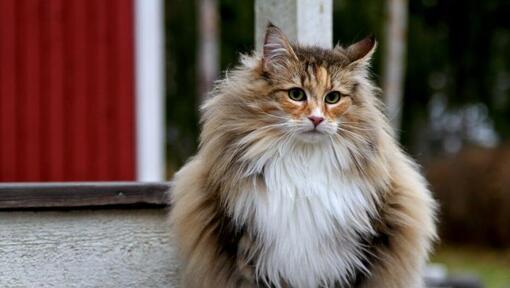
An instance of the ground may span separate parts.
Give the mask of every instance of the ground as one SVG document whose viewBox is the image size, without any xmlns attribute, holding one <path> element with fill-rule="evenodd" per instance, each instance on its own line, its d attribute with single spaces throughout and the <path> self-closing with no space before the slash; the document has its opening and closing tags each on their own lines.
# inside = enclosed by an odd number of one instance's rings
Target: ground
<svg viewBox="0 0 510 288">
<path fill-rule="evenodd" d="M 470 273 L 478 275 L 482 280 L 486 288 L 510 288 L 510 249 L 504 250 L 492 250 L 484 248 L 449 246 L 441 246 L 432 257 L 432 262 L 445 264 L 450 273 Z"/>
</svg>

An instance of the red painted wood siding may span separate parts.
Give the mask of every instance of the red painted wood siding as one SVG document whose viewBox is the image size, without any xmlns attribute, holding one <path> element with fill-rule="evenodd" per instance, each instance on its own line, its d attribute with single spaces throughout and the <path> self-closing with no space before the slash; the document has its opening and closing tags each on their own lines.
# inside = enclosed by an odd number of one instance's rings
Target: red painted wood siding
<svg viewBox="0 0 510 288">
<path fill-rule="evenodd" d="M 133 2 L 128 0 L 0 0 L 0 181 L 74 181 L 135 180 L 134 68 L 134 35 Z"/>
</svg>

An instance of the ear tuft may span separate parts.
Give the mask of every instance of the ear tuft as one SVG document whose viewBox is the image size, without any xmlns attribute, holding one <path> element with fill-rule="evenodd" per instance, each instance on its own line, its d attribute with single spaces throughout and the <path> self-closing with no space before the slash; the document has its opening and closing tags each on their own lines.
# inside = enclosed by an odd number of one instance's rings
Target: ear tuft
<svg viewBox="0 0 510 288">
<path fill-rule="evenodd" d="M 263 52 L 263 59 L 264 69 L 267 71 L 274 70 L 274 68 L 285 66 L 285 65 L 289 59 L 293 59 L 297 60 L 297 57 L 294 52 L 288 39 L 280 29 L 276 26 L 271 23 L 269 23 L 267 27 L 266 32 L 264 39 Z"/>
<path fill-rule="evenodd" d="M 348 56 L 351 62 L 355 62 L 366 61 L 370 60 L 372 56 L 375 51 L 377 45 L 377 41 L 373 35 L 369 35 L 369 36 L 360 41 L 357 42 L 349 46 L 346 50 Z"/>
</svg>

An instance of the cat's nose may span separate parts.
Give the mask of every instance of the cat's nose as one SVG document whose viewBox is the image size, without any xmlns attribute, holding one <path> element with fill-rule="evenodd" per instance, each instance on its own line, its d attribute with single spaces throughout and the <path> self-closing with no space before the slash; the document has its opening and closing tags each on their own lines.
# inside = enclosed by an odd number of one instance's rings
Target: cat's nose
<svg viewBox="0 0 510 288">
<path fill-rule="evenodd" d="M 324 121 L 324 118 L 319 116 L 309 116 L 308 119 L 313 123 L 314 127 L 317 127 L 320 123 Z"/>
</svg>

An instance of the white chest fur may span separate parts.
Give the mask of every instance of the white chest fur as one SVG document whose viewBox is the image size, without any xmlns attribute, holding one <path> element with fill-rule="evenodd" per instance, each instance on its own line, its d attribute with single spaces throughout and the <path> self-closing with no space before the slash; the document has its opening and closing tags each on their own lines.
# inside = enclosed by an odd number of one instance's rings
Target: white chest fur
<svg viewBox="0 0 510 288">
<path fill-rule="evenodd" d="M 258 275 L 274 283 L 284 278 L 292 287 L 317 287 L 321 285 L 329 286 L 336 281 L 345 282 L 355 269 L 362 269 L 362 248 L 359 244 L 359 234 L 374 233 L 370 223 L 371 216 L 375 213 L 374 205 L 368 196 L 371 188 L 358 179 L 347 179 L 340 169 L 332 150 L 329 146 L 311 145 L 292 146 L 284 155 L 277 153 L 266 163 L 262 172 L 265 184 L 265 191 L 251 191 L 246 194 L 242 207 L 236 207 L 236 216 L 242 218 L 250 212 L 258 235 L 259 253 L 255 262 Z"/>
</svg>

